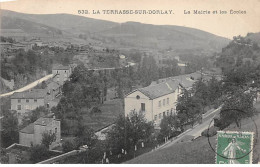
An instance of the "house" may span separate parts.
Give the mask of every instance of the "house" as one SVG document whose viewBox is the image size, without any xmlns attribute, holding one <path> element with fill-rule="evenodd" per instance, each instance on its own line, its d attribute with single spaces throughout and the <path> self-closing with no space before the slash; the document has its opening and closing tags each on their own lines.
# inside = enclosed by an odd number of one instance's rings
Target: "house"
<svg viewBox="0 0 260 167">
<path fill-rule="evenodd" d="M 159 126 L 161 121 L 165 115 L 166 116 L 167 116 L 171 114 L 176 114 L 176 105 L 178 96 L 181 92 L 181 88 L 179 84 L 179 81 L 172 80 L 168 80 L 168 81 L 157 84 L 153 84 L 147 87 L 141 88 L 133 91 L 127 95 L 126 95 L 124 100 L 125 102 L 125 116 L 129 115 L 131 112 L 135 112 L 143 114 L 147 121 L 154 121 L 155 125 L 155 126 Z"/>
<path fill-rule="evenodd" d="M 45 106 L 46 104 L 46 98 L 45 98 L 47 93 L 46 90 L 42 89 L 34 89 L 29 91 L 23 92 L 15 92 L 11 97 L 11 110 L 16 110 L 18 114 L 18 115 L 22 115 L 26 113 L 28 111 L 33 110 L 40 106 Z"/>
<path fill-rule="evenodd" d="M 183 89 L 190 90 L 192 86 L 197 80 L 201 78 L 201 74 L 198 72 L 194 72 L 194 73 L 183 75 L 166 78 L 161 79 L 154 81 L 147 87 L 138 89 L 133 91 L 125 96 L 125 117 L 132 112 L 143 113 L 147 121 L 154 121 L 155 126 L 159 126 L 162 118 L 165 116 L 172 114 L 176 114 L 176 108 L 177 100 Z"/>
<path fill-rule="evenodd" d="M 52 73 L 54 76 L 53 80 L 61 85 L 63 85 L 65 81 L 69 80 L 69 78 L 72 72 L 72 70 L 70 66 L 56 65 L 54 65 L 52 69 Z"/>
<path fill-rule="evenodd" d="M 56 137 L 55 141 L 50 145 L 50 149 L 51 149 L 59 145 L 60 143 L 61 136 L 61 132 L 60 121 L 56 119 L 55 120 L 55 117 L 48 118 L 50 117 L 41 117 L 33 123 L 30 124 L 26 127 L 19 131 L 19 144 L 23 145 L 28 146 L 34 145 L 41 144 L 42 140 L 42 134 L 45 133 L 55 133 Z"/>
</svg>

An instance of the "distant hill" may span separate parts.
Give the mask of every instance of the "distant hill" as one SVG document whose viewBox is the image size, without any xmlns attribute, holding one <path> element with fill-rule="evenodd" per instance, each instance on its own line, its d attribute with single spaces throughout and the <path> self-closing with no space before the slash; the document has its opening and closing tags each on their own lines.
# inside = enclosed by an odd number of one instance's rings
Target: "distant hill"
<svg viewBox="0 0 260 167">
<path fill-rule="evenodd" d="M 220 49 L 227 44 L 229 40 L 203 31 L 191 28 L 176 26 L 154 25 L 149 24 L 145 24 L 134 22 L 127 22 L 113 27 L 101 32 L 99 32 L 100 36 L 105 37 L 113 42 L 115 42 L 121 45 L 139 46 L 142 47 L 149 48 L 149 47 L 161 49 L 170 49 L 174 50 L 181 49 L 202 49 L 215 51 Z"/>
<path fill-rule="evenodd" d="M 2 16 L 1 19 L 2 20 L 1 25 L 1 29 L 3 29 L 3 33 L 9 33 L 12 35 L 11 33 L 14 33 L 13 30 L 19 30 L 20 35 L 24 35 L 21 33 L 28 34 L 33 34 L 41 36 L 43 35 L 48 36 L 60 36 L 62 35 L 62 31 L 58 29 L 41 24 L 33 22 L 23 19 L 14 17 Z M 14 32 L 17 33 L 18 31 Z M 9 30 L 11 31 L 8 31 Z"/>
<path fill-rule="evenodd" d="M 86 33 L 91 33 L 101 31 L 119 24 L 120 23 L 116 23 L 108 21 L 94 19 L 81 16 L 74 15 L 68 14 L 27 14 L 21 13 L 5 10 L 1 10 L 1 15 L 15 18 L 19 18 L 33 22 L 43 24 L 52 27 L 75 34 Z"/>
<path fill-rule="evenodd" d="M 9 22 L 3 24 L 3 28 L 14 28 L 21 27 L 26 31 L 30 31 L 30 29 L 37 32 L 48 33 L 49 31 L 57 33 L 61 31 L 63 35 L 72 34 L 77 38 L 83 35 L 85 39 L 100 41 L 105 46 L 110 46 L 116 48 L 131 48 L 165 50 L 165 49 L 172 50 L 191 50 L 195 49 L 210 52 L 217 52 L 227 45 L 229 41 L 228 39 L 203 31 L 197 29 L 178 26 L 164 25 L 157 25 L 145 24 L 134 22 L 128 22 L 121 24 L 113 22 L 89 18 L 81 16 L 66 14 L 48 14 L 44 15 L 40 14 L 24 14 L 5 10 L 1 10 L 1 15 Z M 28 21 L 28 30 L 24 22 L 24 20 Z"/>
</svg>

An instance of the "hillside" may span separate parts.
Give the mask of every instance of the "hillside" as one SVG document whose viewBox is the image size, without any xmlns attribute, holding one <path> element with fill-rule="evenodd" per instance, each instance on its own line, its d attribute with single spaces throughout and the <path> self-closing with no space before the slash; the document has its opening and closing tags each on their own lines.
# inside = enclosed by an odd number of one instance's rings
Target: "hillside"
<svg viewBox="0 0 260 167">
<path fill-rule="evenodd" d="M 2 20 L 1 25 L 1 29 L 4 29 L 3 33 L 10 33 L 10 36 L 12 36 L 12 32 L 8 31 L 9 29 L 12 30 L 20 30 L 20 34 L 21 36 L 30 34 L 34 34 L 38 36 L 62 36 L 62 31 L 58 29 L 41 24 L 33 22 L 27 20 L 14 17 L 2 16 L 1 18 Z"/>
<path fill-rule="evenodd" d="M 114 22 L 100 20 L 88 18 L 86 17 L 67 14 L 29 14 L 19 13 L 11 11 L 5 10 L 1 10 L 1 14 L 2 16 L 6 16 L 14 18 L 19 18 L 33 22 L 46 25 L 52 27 L 74 34 L 86 33 L 92 33 L 100 31 L 102 31 L 113 26 L 118 25 L 118 23 L 114 23 Z"/>
<path fill-rule="evenodd" d="M 105 37 L 111 41 L 111 42 L 115 42 L 120 45 L 127 45 L 135 47 L 138 46 L 148 48 L 150 47 L 160 49 L 184 50 L 185 49 L 199 49 L 215 51 L 220 49 L 227 44 L 228 40 L 203 31 L 191 28 L 176 26 L 155 25 L 138 23 L 134 22 L 127 22 L 119 25 L 106 30 L 102 32 L 99 32 L 100 36 Z"/>
<path fill-rule="evenodd" d="M 94 19 L 81 16 L 66 14 L 26 14 L 9 11 L 5 10 L 1 10 L 1 15 L 9 18 L 10 21 L 17 21 L 17 19 L 27 20 L 37 25 L 43 25 L 61 30 L 63 35 L 68 34 L 72 34 L 77 38 L 81 35 L 87 40 L 94 40 L 99 41 L 106 46 L 120 48 L 128 48 L 164 50 L 166 49 L 175 50 L 200 50 L 209 53 L 220 51 L 222 47 L 226 45 L 229 41 L 228 39 L 214 35 L 210 33 L 196 29 L 178 26 L 162 25 L 155 25 L 132 22 L 128 22 L 120 24 L 118 23 L 107 21 Z M 3 27 L 9 28 L 5 24 Z M 13 25 L 10 22 L 9 25 Z M 46 33 L 46 30 L 42 31 Z"/>
<path fill-rule="evenodd" d="M 246 37 L 246 39 L 249 39 L 253 41 L 254 42 L 256 42 L 260 47 L 260 32 L 256 33 L 248 33 Z"/>
<path fill-rule="evenodd" d="M 215 164 L 215 154 L 211 148 L 208 142 L 208 137 L 201 137 L 193 141 L 190 141 L 177 143 L 169 147 L 164 148 L 157 151 L 151 152 L 147 154 L 144 154 L 136 158 L 124 163 L 128 164 L 161 164 L 159 163 L 168 164 Z M 251 119 L 247 119 L 242 121 L 242 129 L 238 129 L 234 124 L 230 125 L 229 127 L 225 129 L 226 131 L 230 130 L 235 131 L 251 131 L 255 132 L 255 127 L 254 123 Z M 260 146 L 259 142 L 255 146 L 253 153 L 254 154 L 253 159 L 253 163 L 259 162 L 259 150 Z M 257 126 L 260 126 L 260 116 L 256 116 L 253 118 Z M 210 143 L 214 146 L 216 145 L 216 135 L 210 138 Z M 255 141 L 258 141 L 260 137 L 259 135 L 255 137 Z M 258 131 L 259 134 L 259 128 Z"/>
</svg>

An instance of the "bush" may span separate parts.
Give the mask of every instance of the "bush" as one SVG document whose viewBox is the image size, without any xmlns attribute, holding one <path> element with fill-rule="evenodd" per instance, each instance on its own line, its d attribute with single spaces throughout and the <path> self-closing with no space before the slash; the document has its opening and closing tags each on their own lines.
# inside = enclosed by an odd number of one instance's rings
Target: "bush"
<svg viewBox="0 0 260 167">
<path fill-rule="evenodd" d="M 208 129 L 204 130 L 201 134 L 201 136 L 210 137 L 211 137 L 217 134 L 217 131 L 220 129 L 217 127 L 211 126 L 213 127 L 211 127 Z"/>
<path fill-rule="evenodd" d="M 42 161 L 49 158 L 50 154 L 49 153 L 48 147 L 47 149 L 46 146 L 42 145 L 36 145 L 30 148 L 30 160 L 34 162 L 35 163 Z"/>
<path fill-rule="evenodd" d="M 77 147 L 75 143 L 76 142 L 70 141 L 66 141 L 62 144 L 63 152 L 67 153 L 65 152 L 67 152 L 77 149 Z"/>
</svg>

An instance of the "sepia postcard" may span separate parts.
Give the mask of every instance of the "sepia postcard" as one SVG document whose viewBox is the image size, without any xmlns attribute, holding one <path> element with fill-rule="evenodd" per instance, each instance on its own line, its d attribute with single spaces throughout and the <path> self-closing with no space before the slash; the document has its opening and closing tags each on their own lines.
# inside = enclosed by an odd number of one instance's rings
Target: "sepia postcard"
<svg viewBox="0 0 260 167">
<path fill-rule="evenodd" d="M 0 164 L 7 164 L 194 164 L 260 164 L 260 94 L 260 0 L 0 0 L 0 108 Z"/>
</svg>

